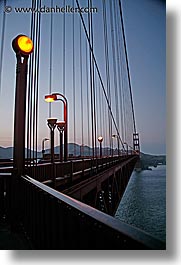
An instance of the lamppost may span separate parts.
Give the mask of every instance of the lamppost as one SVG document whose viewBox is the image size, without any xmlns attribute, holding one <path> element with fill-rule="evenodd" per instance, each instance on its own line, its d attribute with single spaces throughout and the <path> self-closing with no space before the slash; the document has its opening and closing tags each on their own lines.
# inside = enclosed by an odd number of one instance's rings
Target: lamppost
<svg viewBox="0 0 181 265">
<path fill-rule="evenodd" d="M 132 146 L 128 145 L 129 149 L 130 147 L 131 154 L 135 154 L 136 152 L 133 148 Z"/>
<path fill-rule="evenodd" d="M 62 101 L 64 105 L 64 123 L 65 121 L 64 130 L 64 161 L 67 161 L 68 151 L 68 142 L 67 144 L 68 138 L 68 121 L 67 123 L 68 118 L 67 107 L 67 102 L 68 104 L 67 100 L 64 95 L 63 95 L 59 93 L 52 93 L 54 94 L 46 95 L 45 97 L 45 101 L 50 103 L 56 101 Z"/>
<path fill-rule="evenodd" d="M 44 160 L 45 148 L 45 142 L 49 140 L 48 138 L 44 138 L 42 141 L 42 157 Z"/>
<path fill-rule="evenodd" d="M 13 188 L 11 194 L 11 203 L 12 201 L 11 210 L 12 210 L 11 215 L 11 229 L 16 231 L 18 228 L 20 216 L 21 216 L 20 211 L 21 199 L 19 195 L 19 191 L 20 187 L 19 186 L 18 177 L 24 174 L 25 164 L 25 132 L 26 110 L 26 96 L 27 80 L 28 60 L 29 56 L 33 51 L 33 43 L 31 39 L 24 35 L 19 35 L 13 39 L 12 43 L 12 47 L 16 55 L 17 62 L 16 67 L 16 78 L 15 99 L 14 122 L 14 141 L 13 162 L 13 166 L 14 172 L 11 184 Z"/>
<path fill-rule="evenodd" d="M 83 144 L 81 145 L 80 146 L 80 157 L 84 158 L 84 144 Z"/>
<path fill-rule="evenodd" d="M 126 146 L 126 153 L 128 156 L 128 145 L 125 141 L 124 143 Z"/>
<path fill-rule="evenodd" d="M 17 174 L 20 175 L 24 173 L 25 157 L 25 130 L 26 108 L 26 97 L 27 77 L 28 59 L 30 54 L 33 52 L 33 44 L 32 40 L 28 37 L 24 35 L 18 35 L 12 42 L 12 47 L 16 55 L 17 62 L 16 69 L 16 84 L 15 105 L 14 128 L 14 140 L 13 167 L 17 170 Z"/>
<path fill-rule="evenodd" d="M 57 124 L 57 128 L 59 132 L 60 138 L 60 151 L 59 158 L 61 163 L 63 160 L 63 133 L 65 125 L 65 122 L 64 121 L 61 121 L 56 123 Z"/>
<path fill-rule="evenodd" d="M 50 129 L 51 135 L 51 162 L 53 165 L 54 161 L 54 130 L 56 126 L 57 118 L 50 118 L 48 119 L 47 120 L 47 124 Z"/>
<path fill-rule="evenodd" d="M 113 134 L 112 137 L 113 138 L 117 138 L 117 143 L 118 153 L 118 157 L 120 155 L 119 148 L 119 139 L 118 135 Z"/>
<path fill-rule="evenodd" d="M 98 140 L 100 144 L 100 158 L 102 158 L 102 146 L 103 138 L 104 137 L 100 136 L 99 135 Z"/>
</svg>

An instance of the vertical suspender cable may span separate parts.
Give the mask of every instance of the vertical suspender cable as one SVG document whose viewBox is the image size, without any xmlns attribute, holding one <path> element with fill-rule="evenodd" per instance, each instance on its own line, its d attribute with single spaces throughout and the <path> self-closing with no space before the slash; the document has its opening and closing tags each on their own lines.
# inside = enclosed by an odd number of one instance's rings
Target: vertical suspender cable
<svg viewBox="0 0 181 265">
<path fill-rule="evenodd" d="M 98 79 L 96 73 L 95 76 L 94 80 L 95 92 L 95 104 L 96 114 L 96 118 L 97 128 L 96 126 L 97 136 L 101 135 L 100 134 L 100 119 L 99 121 L 100 115 L 99 106 L 98 102 L 99 104 L 99 96 L 98 92 L 99 94 L 98 87 Z"/>
<path fill-rule="evenodd" d="M 115 38 L 115 31 L 117 30 L 113 30 L 117 27 L 114 28 L 115 25 L 113 17 L 113 11 L 114 7 L 112 5 L 112 1 L 110 1 L 110 20 L 112 35 L 111 33 L 112 46 L 112 50 L 113 66 L 113 73 L 114 89 L 115 100 L 116 118 L 118 127 L 119 129 L 119 117 L 118 100 L 118 93 L 117 76 L 117 72 L 116 57 Z M 115 19 L 115 16 L 114 17 Z"/>
<path fill-rule="evenodd" d="M 95 150 L 94 137 L 94 123 L 93 106 L 93 90 L 92 73 L 92 54 L 90 48 L 89 50 L 89 64 L 90 78 L 90 82 L 91 98 L 91 121 L 92 129 L 91 127 L 92 131 L 92 156 L 94 159 L 95 154 Z M 91 43 L 91 26 L 90 19 L 90 15 L 88 12 L 88 23 L 89 33 L 88 37 L 89 35 L 90 45 Z M 88 9 L 89 7 L 89 0 L 88 1 Z"/>
<path fill-rule="evenodd" d="M 41 13 L 36 13 L 35 19 L 34 23 L 35 21 L 34 35 L 35 33 L 34 42 L 34 54 L 33 75 L 33 119 L 32 123 L 33 129 L 33 165 L 35 162 L 37 166 L 37 148 L 38 142 L 37 144 L 38 136 L 37 128 L 38 126 L 38 87 L 39 63 L 39 50 L 40 24 L 40 17 Z M 40 0 L 36 2 L 36 9 L 40 8 L 41 6 L 41 0 Z"/>
<path fill-rule="evenodd" d="M 129 88 L 130 94 L 131 104 L 133 119 L 134 132 L 136 133 L 136 125 L 135 118 L 134 109 L 133 100 L 132 91 L 131 80 L 129 66 L 128 57 L 127 50 L 126 41 L 124 27 L 123 15 L 122 10 L 121 0 L 117 0 L 119 1 L 119 6 L 121 21 L 122 28 L 123 40 L 125 52 L 126 62 L 127 72 L 128 78 Z"/>
<path fill-rule="evenodd" d="M 53 93 L 52 92 L 52 56 L 53 48 L 52 50 L 53 42 L 53 14 L 51 11 L 50 18 L 50 44 L 49 59 L 50 72 L 49 77 L 49 94 Z M 51 112 L 52 112 L 51 108 L 51 106 L 52 108 L 51 103 L 48 104 L 49 108 L 49 117 L 51 117 Z M 53 0 L 51 0 L 51 7 L 53 7 Z"/>
<path fill-rule="evenodd" d="M 103 120 L 104 115 L 103 108 L 103 96 L 101 92 L 102 92 L 100 84 L 100 82 L 98 82 L 99 95 L 100 109 L 99 108 L 100 114 L 100 125 L 101 135 L 103 135 L 104 128 L 105 124 Z M 105 146 L 105 141 L 103 141 L 103 145 L 105 148 L 106 144 Z"/>
<path fill-rule="evenodd" d="M 34 53 L 31 55 L 30 60 L 29 70 L 28 91 L 27 99 L 28 101 L 27 124 L 27 149 L 29 150 L 28 157 L 30 161 L 32 157 L 33 159 L 33 164 L 29 161 L 30 165 L 35 165 L 34 164 L 35 160 L 37 164 L 37 160 L 38 140 L 38 85 L 39 79 L 38 81 L 39 75 L 39 61 L 40 33 L 40 22 L 41 14 L 39 13 L 32 13 L 31 22 L 31 39 L 33 40 L 34 46 Z M 36 8 L 36 9 L 41 7 L 41 0 L 37 1 L 36 0 L 32 0 L 32 8 Z M 33 155 L 32 156 L 31 151 L 33 151 Z"/>
<path fill-rule="evenodd" d="M 33 145 L 33 165 L 35 161 L 35 139 L 36 141 L 35 137 L 36 133 L 35 134 L 36 130 L 35 126 L 36 116 L 35 117 L 36 109 L 36 79 L 37 79 L 36 72 L 36 66 L 37 50 L 37 19 L 38 19 L 36 14 L 35 19 L 35 28 L 34 35 L 35 33 L 34 42 L 34 51 L 33 55 L 34 57 L 33 74 L 33 116 L 32 125 L 33 135 L 32 139 Z M 37 7 L 37 1 L 36 3 L 36 9 Z"/>
<path fill-rule="evenodd" d="M 72 39 L 73 37 L 72 44 L 73 53 L 72 58 L 72 65 L 73 69 L 72 67 L 73 75 L 73 124 L 74 140 L 74 156 L 76 156 L 76 144 L 75 146 L 76 142 L 76 103 L 75 99 L 76 101 L 75 88 L 75 26 L 74 28 L 75 21 L 75 17 L 73 12 L 72 17 L 72 26 L 73 34 Z M 74 8 L 74 0 L 72 0 L 72 5 Z"/>
<path fill-rule="evenodd" d="M 105 89 L 103 81 L 98 65 L 95 55 L 93 51 L 93 50 L 90 38 L 89 36 L 90 36 L 87 31 L 87 29 L 82 15 L 81 12 L 79 14 L 82 22 L 85 34 L 88 41 L 89 46 L 90 50 L 94 63 L 96 69 L 100 82 L 101 86 L 103 90 L 104 95 L 107 103 L 107 105 L 110 111 L 111 117 L 113 122 L 118 136 L 121 142 L 123 149 L 125 150 L 122 140 L 120 136 L 120 135 L 115 119 L 110 105 L 109 102 Z M 76 0 L 77 6 L 79 9 L 80 7 L 78 0 Z"/>
<path fill-rule="evenodd" d="M 120 40 L 119 29 L 118 16 L 117 11 L 118 13 L 117 7 L 116 5 L 117 1 L 114 1 L 114 8 L 115 26 L 115 34 L 116 42 L 117 58 L 118 76 L 118 95 L 118 102 L 120 114 L 120 130 L 123 138 L 123 114 L 122 97 L 122 86 L 121 71 L 120 67 L 122 63 L 120 57 L 121 49 Z"/>
<path fill-rule="evenodd" d="M 28 152 L 27 157 L 28 155 L 30 165 L 33 165 L 31 164 L 32 152 L 31 153 L 32 146 L 32 111 L 33 89 L 32 90 L 33 84 L 33 74 L 34 58 L 34 54 L 32 54 L 30 58 L 29 71 L 29 75 L 28 90 L 28 110 L 27 133 L 27 146 Z M 34 38 L 35 28 L 35 13 L 32 13 L 31 18 L 31 26 L 30 24 L 31 29 L 31 33 L 30 33 L 32 41 L 34 42 L 35 36 Z M 35 8 L 36 4 L 36 0 L 32 0 L 32 8 Z"/>
<path fill-rule="evenodd" d="M 122 81 L 122 102 L 123 116 L 123 139 L 125 143 L 126 139 L 126 128 L 125 124 L 126 120 L 125 115 L 125 102 L 124 87 L 124 82 L 123 69 L 123 65 L 121 62 L 121 67 Z"/>
<path fill-rule="evenodd" d="M 101 93 L 101 89 L 100 84 L 98 78 L 97 79 L 97 87 L 98 91 L 97 96 L 97 101 L 100 103 L 96 105 L 100 106 L 99 107 L 98 112 L 99 110 L 99 119 L 100 131 L 100 135 L 103 135 L 103 122 L 102 124 L 103 117 L 102 106 Z"/>
<path fill-rule="evenodd" d="M 64 12 L 63 17 L 63 95 L 65 95 L 65 46 L 66 48 L 65 43 L 65 15 L 66 15 Z M 63 5 L 64 3 L 64 8 L 65 6 L 65 0 L 64 0 Z"/>
<path fill-rule="evenodd" d="M 38 17 L 37 26 L 38 30 L 37 31 L 37 69 L 36 67 L 37 71 L 36 76 L 37 76 L 36 85 L 36 114 L 35 112 L 36 118 L 36 143 L 35 147 L 36 151 L 36 161 L 37 163 L 37 158 L 38 142 L 38 109 L 39 103 L 38 105 L 39 97 L 39 75 L 40 59 L 40 41 L 41 25 L 41 13 L 38 13 Z M 39 9 L 41 6 L 41 0 L 39 0 Z"/>
<path fill-rule="evenodd" d="M 120 39 L 120 53 L 119 51 L 120 57 L 120 66 L 121 84 L 121 98 L 122 114 L 122 133 L 124 142 L 126 142 L 126 122 L 125 99 L 125 84 L 124 67 L 124 60 L 125 58 L 123 52 L 124 54 L 124 48 L 122 42 L 123 44 L 123 38 L 121 22 L 122 21 L 118 20 L 119 12 L 119 5 L 118 1 L 116 1 L 117 5 L 118 5 L 116 11 L 117 9 L 117 17 L 118 27 L 119 31 L 118 31 Z"/>
<path fill-rule="evenodd" d="M 84 146 L 84 129 L 83 131 L 84 126 L 83 122 L 84 118 L 84 114 L 83 101 L 83 92 L 82 77 L 82 43 L 81 28 L 81 19 L 79 24 L 80 26 L 79 28 L 80 32 L 79 30 L 80 43 L 79 48 L 80 46 L 80 81 L 81 97 L 81 120 L 82 134 L 81 139 L 82 137 L 82 141 L 81 146 L 82 144 L 81 151 L 81 155 L 82 157 L 82 152 L 84 149 L 83 144 Z"/>
<path fill-rule="evenodd" d="M 0 91 L 1 93 L 2 85 L 2 72 L 3 60 L 4 44 L 5 32 L 6 12 L 5 14 L 4 9 L 6 5 L 6 0 L 4 0 L 3 16 L 2 21 L 2 33 L 1 42 L 0 57 Z"/>
<path fill-rule="evenodd" d="M 107 93 L 108 97 L 110 106 L 111 108 L 111 100 L 110 83 L 110 72 L 109 55 L 108 39 L 107 24 L 107 16 L 105 0 L 102 0 L 103 12 L 103 19 L 104 37 L 104 49 L 106 65 L 106 75 Z M 109 133 L 109 140 L 110 150 L 110 154 L 111 156 L 112 141 L 112 137 L 110 137 L 112 134 L 112 123 L 110 111 L 108 108 L 108 115 Z"/>
<path fill-rule="evenodd" d="M 90 146 L 90 126 L 89 111 L 89 82 L 88 67 L 88 48 L 86 40 L 85 39 L 86 51 L 86 56 L 85 54 L 86 58 L 86 78 L 87 94 L 87 131 L 88 143 L 89 148 Z M 89 157 L 90 155 L 90 147 L 89 149 Z"/>
<path fill-rule="evenodd" d="M 93 66 L 92 75 L 93 92 L 93 108 L 94 124 L 94 133 L 95 149 L 95 154 L 97 158 L 97 125 L 96 112 L 96 108 L 95 91 L 95 74 L 94 61 L 92 56 L 92 68 Z M 92 48 L 94 52 L 94 39 L 93 28 L 93 24 L 92 11 L 91 14 L 90 18 L 91 28 L 91 32 Z M 92 8 L 92 0 L 90 0 L 90 8 Z"/>
</svg>

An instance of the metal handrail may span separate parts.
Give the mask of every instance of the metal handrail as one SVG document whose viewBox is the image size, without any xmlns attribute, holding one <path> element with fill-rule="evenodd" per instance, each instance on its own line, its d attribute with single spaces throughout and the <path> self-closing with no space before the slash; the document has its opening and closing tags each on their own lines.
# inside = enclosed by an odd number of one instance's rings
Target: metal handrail
<svg viewBox="0 0 181 265">
<path fill-rule="evenodd" d="M 104 164 L 106 164 L 104 163 L 110 164 L 118 162 L 122 162 L 129 157 L 133 157 L 136 155 L 131 156 L 109 157 L 89 159 L 82 160 L 62 162 L 55 162 L 54 167 L 55 165 L 55 170 L 58 174 L 55 178 L 58 176 L 59 178 L 62 173 L 62 177 L 67 174 L 71 175 L 77 172 L 83 171 L 95 166 L 98 168 Z M 51 179 L 50 172 L 51 172 L 52 164 L 50 163 L 46 163 L 44 164 L 38 164 L 34 167 L 30 166 L 31 167 L 27 167 L 27 175 L 29 175 L 35 179 L 39 180 L 40 181 L 44 181 L 48 179 L 48 178 Z"/>
<path fill-rule="evenodd" d="M 37 190 L 37 189 L 45 196 L 49 195 L 54 204 L 57 200 L 57 203 L 63 204 L 71 210 L 76 210 L 79 217 L 84 216 L 84 219 L 88 218 L 91 219 L 94 224 L 97 224 L 97 227 L 104 227 L 106 231 L 110 232 L 109 235 L 112 234 L 114 239 L 116 234 L 116 240 L 118 240 L 118 244 L 116 248 L 119 249 L 119 243 L 123 244 L 125 249 L 129 249 L 130 244 L 134 244 L 132 245 L 137 247 L 131 249 L 165 249 L 165 244 L 161 241 L 157 239 L 145 232 L 139 229 L 129 225 L 114 218 L 104 213 L 99 211 L 94 208 L 76 200 L 43 184 L 36 180 L 29 177 L 29 176 L 25 176 L 21 178 L 27 183 L 31 184 Z M 110 242 L 107 242 L 108 245 L 111 245 Z M 74 215 L 71 217 L 74 218 Z M 106 233 L 105 236 L 106 238 Z"/>
</svg>

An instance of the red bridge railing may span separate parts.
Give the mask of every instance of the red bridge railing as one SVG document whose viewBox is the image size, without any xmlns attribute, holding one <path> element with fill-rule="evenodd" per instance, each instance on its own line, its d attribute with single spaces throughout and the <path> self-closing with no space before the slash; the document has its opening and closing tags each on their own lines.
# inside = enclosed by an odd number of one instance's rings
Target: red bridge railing
<svg viewBox="0 0 181 265">
<path fill-rule="evenodd" d="M 21 218 L 27 233 L 35 249 L 165 249 L 165 244 L 146 233 L 122 222 L 85 204 L 78 201 L 57 191 L 27 176 L 21 178 L 22 197 L 23 199 L 21 207 Z"/>
<path fill-rule="evenodd" d="M 106 168 L 108 168 L 127 159 L 131 157 L 131 155 L 127 156 L 113 157 L 109 157 L 88 159 L 75 160 L 64 162 L 55 162 L 54 164 L 48 163 L 41 164 L 37 164 L 33 166 L 28 166 L 26 169 L 27 175 L 28 175 L 37 180 L 41 182 L 54 179 L 57 178 L 69 177 L 70 181 L 72 181 L 77 178 L 75 177 L 78 175 L 81 177 L 85 175 L 85 174 L 89 174 L 90 176 L 97 173 Z M 132 155 L 133 156 L 137 157 L 135 156 L 137 155 Z"/>
</svg>

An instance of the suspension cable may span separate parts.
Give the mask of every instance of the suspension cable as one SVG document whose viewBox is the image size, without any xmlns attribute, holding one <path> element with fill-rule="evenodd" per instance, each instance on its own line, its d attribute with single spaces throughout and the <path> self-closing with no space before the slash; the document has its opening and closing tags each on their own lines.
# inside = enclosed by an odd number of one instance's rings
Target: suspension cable
<svg viewBox="0 0 181 265">
<path fill-rule="evenodd" d="M 131 101 L 132 113 L 133 117 L 134 131 L 136 134 L 136 124 L 135 120 L 134 107 L 133 100 L 132 91 L 131 80 L 129 66 L 128 57 L 127 50 L 126 41 L 125 34 L 124 25 L 123 16 L 122 9 L 121 0 L 119 0 L 119 5 L 120 15 L 122 28 L 123 40 L 125 53 L 126 61 L 127 70 L 128 80 L 129 85 L 130 97 Z"/>
<path fill-rule="evenodd" d="M 38 108 L 39 82 L 39 58 L 40 52 L 39 54 L 40 44 L 40 27 L 41 17 L 41 13 L 37 13 L 35 17 L 35 22 L 34 20 L 35 25 L 34 30 L 34 59 L 33 70 L 33 83 L 32 87 L 33 91 L 33 117 L 32 121 L 33 131 L 33 140 L 32 138 L 33 146 L 33 165 L 35 162 L 37 166 L 37 159 L 38 139 Z M 41 0 L 36 2 L 36 8 L 40 8 L 41 6 Z"/>
<path fill-rule="evenodd" d="M 94 124 L 94 133 L 95 149 L 95 155 L 97 158 L 97 125 L 96 108 L 96 100 L 95 96 L 96 98 L 95 91 L 95 70 L 93 56 L 92 59 L 92 65 L 93 69 L 92 73 L 93 87 L 93 108 Z M 91 29 L 91 33 L 92 47 L 93 53 L 94 51 L 94 39 L 93 24 L 92 11 L 90 17 Z M 90 0 L 90 8 L 92 8 L 92 0 Z"/>
<path fill-rule="evenodd" d="M 53 55 L 52 57 L 53 49 L 52 50 L 53 42 L 53 14 L 51 11 L 50 18 L 50 43 L 49 58 L 49 68 L 50 66 L 49 71 L 49 94 L 53 93 L 52 92 L 52 71 Z M 49 109 L 49 116 L 50 118 L 52 113 L 51 106 L 52 108 L 51 102 L 49 105 L 48 103 Z M 51 0 L 51 7 L 53 7 L 53 0 Z"/>
<path fill-rule="evenodd" d="M 92 155 L 93 159 L 95 155 L 95 144 L 94 139 L 95 141 L 94 136 L 94 122 L 93 105 L 93 89 L 92 72 L 92 54 L 90 48 L 89 50 L 89 63 L 90 79 L 90 83 L 91 99 L 91 123 L 92 127 L 91 125 L 92 133 Z M 91 43 L 91 26 L 90 19 L 90 15 L 88 12 L 88 20 L 89 36 L 87 32 L 87 34 L 90 44 L 89 43 L 89 47 Z M 88 1 L 88 9 L 89 7 L 89 0 Z"/>
<path fill-rule="evenodd" d="M 31 166 L 32 165 L 31 162 L 32 152 L 31 154 L 32 144 L 32 106 L 33 92 L 32 88 L 33 84 L 33 72 L 34 58 L 34 54 L 32 54 L 31 58 L 30 56 L 29 70 L 28 68 L 29 73 L 28 75 L 29 79 L 28 86 L 28 103 L 27 122 L 27 152 L 28 164 L 29 162 Z M 30 28 L 30 35 L 33 42 L 34 43 L 35 22 L 35 13 L 32 13 L 31 17 Z M 36 4 L 36 0 L 32 0 L 32 8 L 35 8 Z"/>
<path fill-rule="evenodd" d="M 97 62 L 97 61 L 94 54 L 90 38 L 89 37 L 85 23 L 82 15 L 81 12 L 79 14 L 81 19 L 86 36 L 87 39 L 89 44 L 91 55 L 92 53 L 92 56 L 97 72 L 98 75 L 100 80 L 101 86 L 103 90 L 106 100 L 108 107 L 109 108 L 112 119 L 117 132 L 117 134 L 121 142 L 123 149 L 125 150 L 122 140 L 120 136 L 119 132 L 114 116 L 112 112 L 111 106 L 110 106 L 109 102 L 105 89 L 104 85 L 100 72 Z M 80 6 L 78 0 L 76 0 L 77 6 L 80 10 Z"/>
<path fill-rule="evenodd" d="M 40 26 L 41 28 L 41 11 L 38 15 L 37 28 L 37 65 L 36 70 L 37 68 L 36 75 L 37 79 L 36 80 L 36 114 L 35 112 L 36 118 L 36 127 L 35 125 L 36 131 L 36 142 L 35 146 L 36 152 L 36 164 L 37 162 L 37 158 L 38 142 L 38 109 L 39 103 L 38 105 L 39 97 L 39 74 L 40 58 L 40 42 L 41 30 Z M 39 0 L 39 9 L 41 6 L 41 0 Z"/>
<path fill-rule="evenodd" d="M 4 47 L 5 31 L 6 13 L 4 10 L 3 14 L 2 25 L 2 32 L 1 36 L 2 34 L 1 43 L 0 58 L 0 91 L 1 93 L 2 85 L 2 74 L 3 58 Z M 5 9 L 6 5 L 6 0 L 4 0 L 4 6 L 3 10 Z"/>
<path fill-rule="evenodd" d="M 119 129 L 119 119 L 118 102 L 118 94 L 117 89 L 118 91 L 117 80 L 117 73 L 116 56 L 115 39 L 114 26 L 115 26 L 113 18 L 113 10 L 114 8 L 112 6 L 112 1 L 110 1 L 110 17 L 111 27 L 112 35 L 111 33 L 112 49 L 113 66 L 113 76 L 115 97 L 116 113 L 116 118 L 118 127 Z M 115 19 L 115 16 L 114 17 Z"/>
<path fill-rule="evenodd" d="M 63 17 L 63 95 L 65 95 L 65 51 L 66 53 L 65 48 L 66 48 L 65 41 L 65 18 L 66 14 L 64 12 Z M 64 0 L 63 4 L 65 8 L 65 0 Z"/>
<path fill-rule="evenodd" d="M 80 81 L 81 97 L 81 124 L 82 134 L 81 139 L 82 137 L 82 141 L 81 145 L 82 145 L 81 151 L 81 155 L 82 157 L 82 153 L 84 146 L 83 148 L 84 142 L 84 123 L 83 125 L 84 115 L 83 100 L 83 92 L 82 77 L 82 38 L 81 34 L 82 36 L 81 29 L 81 20 L 79 26 L 79 36 L 80 46 L 79 44 L 80 52 Z"/>
<path fill-rule="evenodd" d="M 72 29 L 73 33 L 72 40 L 73 38 L 72 43 L 72 47 L 73 51 L 72 58 L 72 65 L 73 69 L 72 67 L 73 75 L 73 126 L 74 148 L 74 156 L 76 156 L 76 145 L 75 147 L 76 139 L 76 103 L 75 86 L 75 28 L 74 23 L 75 25 L 75 21 L 74 12 L 72 15 Z M 72 5 L 74 8 L 74 0 L 72 0 Z"/>
<path fill-rule="evenodd" d="M 118 16 L 117 12 L 117 7 L 116 5 L 117 1 L 113 1 L 114 5 L 113 11 L 114 9 L 115 25 L 115 32 L 116 44 L 117 56 L 118 78 L 118 97 L 118 104 L 120 107 L 119 109 L 121 114 L 120 115 L 120 127 L 121 134 L 124 140 L 123 133 L 123 114 L 122 97 L 122 86 L 121 71 L 120 67 L 122 63 L 121 59 L 120 58 L 121 49 L 120 40 L 119 29 Z"/>
<path fill-rule="evenodd" d="M 105 0 L 102 0 L 103 12 L 103 19 L 104 37 L 104 49 L 105 57 L 106 65 L 105 63 L 106 69 L 106 77 L 107 93 L 109 100 L 110 106 L 111 108 L 111 99 L 110 78 L 110 74 L 109 57 L 108 41 L 107 24 L 107 20 L 106 9 Z M 109 137 L 110 135 L 109 140 L 110 150 L 110 154 L 111 156 L 112 142 L 112 121 L 109 109 L 108 110 L 108 119 Z"/>
<path fill-rule="evenodd" d="M 90 146 L 90 126 L 89 111 L 89 82 L 88 78 L 89 80 L 88 71 L 88 47 L 86 39 L 85 38 L 86 52 L 86 76 L 87 84 L 86 82 L 87 90 L 87 131 L 88 143 L 89 148 Z M 89 157 L 90 155 L 90 147 L 89 149 Z"/>
</svg>

